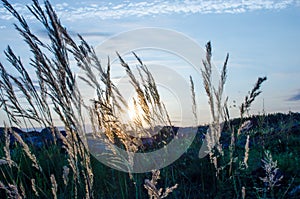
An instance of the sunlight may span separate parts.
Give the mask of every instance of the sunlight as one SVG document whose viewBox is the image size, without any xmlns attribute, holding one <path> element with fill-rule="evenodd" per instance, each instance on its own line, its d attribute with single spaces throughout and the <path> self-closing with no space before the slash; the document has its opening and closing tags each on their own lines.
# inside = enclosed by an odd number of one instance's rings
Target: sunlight
<svg viewBox="0 0 300 199">
<path fill-rule="evenodd" d="M 137 118 L 138 114 L 135 109 L 134 102 L 135 101 L 131 100 L 128 105 L 128 115 L 130 120 L 133 121 Z"/>
<path fill-rule="evenodd" d="M 144 116 L 144 113 L 138 101 L 139 100 L 134 97 L 129 101 L 128 106 L 128 113 L 127 113 L 129 118 L 129 122 L 134 124 L 136 125 L 140 125 L 140 124 L 144 127 L 148 127 L 149 125 L 145 120 L 143 116 Z"/>
</svg>

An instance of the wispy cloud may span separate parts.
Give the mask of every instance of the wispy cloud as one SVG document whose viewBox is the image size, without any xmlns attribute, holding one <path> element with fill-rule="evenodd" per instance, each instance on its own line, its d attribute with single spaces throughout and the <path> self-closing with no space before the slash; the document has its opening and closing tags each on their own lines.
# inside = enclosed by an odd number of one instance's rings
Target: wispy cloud
<svg viewBox="0 0 300 199">
<path fill-rule="evenodd" d="M 93 31 L 87 32 L 81 31 L 77 33 L 77 32 L 70 30 L 68 30 L 69 35 L 73 36 L 77 36 L 79 34 L 85 38 L 90 37 L 108 37 L 113 35 L 113 33 L 107 32 L 95 31 L 91 32 Z M 44 37 L 48 37 L 48 33 L 47 31 L 43 29 L 39 29 L 38 31 L 37 29 L 37 34 L 40 36 Z M 1 25 L 0 28 L 1 30 Z"/>
<path fill-rule="evenodd" d="M 298 90 L 299 91 L 287 100 L 289 101 L 300 101 L 300 90 Z"/>
<path fill-rule="evenodd" d="M 233 14 L 242 13 L 260 10 L 281 10 L 291 6 L 300 6 L 300 0 L 247 0 L 249 1 L 241 0 L 221 0 L 203 1 L 205 0 L 193 1 L 188 0 L 182 1 L 171 1 L 155 0 L 153 1 L 143 1 L 137 2 L 125 1 L 121 3 L 102 2 L 98 3 L 81 2 L 79 3 L 67 3 L 68 1 L 62 3 L 54 4 L 53 5 L 59 16 L 65 20 L 74 21 L 80 19 L 96 18 L 103 19 L 118 19 L 126 17 L 136 17 L 161 15 L 180 14 L 193 14 L 198 13 L 202 14 L 219 13 L 231 13 Z M 31 16 L 23 4 L 18 3 L 13 5 L 17 10 L 25 15 Z M 0 19 L 9 20 L 13 17 L 3 8 L 0 8 Z"/>
</svg>

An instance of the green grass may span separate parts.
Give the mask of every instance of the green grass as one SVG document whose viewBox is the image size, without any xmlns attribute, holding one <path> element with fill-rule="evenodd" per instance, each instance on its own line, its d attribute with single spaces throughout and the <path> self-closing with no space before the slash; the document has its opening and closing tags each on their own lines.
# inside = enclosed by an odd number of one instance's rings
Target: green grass
<svg viewBox="0 0 300 199">
<path fill-rule="evenodd" d="M 251 132 L 250 144 L 249 165 L 248 169 L 236 169 L 235 177 L 236 183 L 228 174 L 228 166 L 223 169 L 218 179 L 216 176 L 214 164 L 210 163 L 209 156 L 200 160 L 197 155 L 200 147 L 202 143 L 201 138 L 202 132 L 198 132 L 195 140 L 186 153 L 179 159 L 172 164 L 165 168 L 161 169 L 161 179 L 158 183 L 158 187 L 166 187 L 178 183 L 178 188 L 168 197 L 173 198 L 213 198 L 236 197 L 235 185 L 237 190 L 241 190 L 243 186 L 246 188 L 246 198 L 257 198 L 256 192 L 254 188 L 265 188 L 259 177 L 264 177 L 264 172 L 261 167 L 263 154 L 264 150 L 272 151 L 273 158 L 278 161 L 278 167 L 284 176 L 279 186 L 275 188 L 276 193 L 275 198 L 280 198 L 288 188 L 288 193 L 282 198 L 294 198 L 288 194 L 294 187 L 300 184 L 300 150 L 299 146 L 300 140 L 300 114 L 296 113 L 286 114 L 275 114 L 263 117 L 269 121 L 269 128 L 257 126 L 253 126 L 249 132 Z M 38 161 L 43 169 L 43 174 L 38 173 L 31 168 L 31 161 L 23 155 L 20 148 L 16 147 L 11 154 L 13 160 L 18 164 L 20 168 L 11 170 L 7 165 L 1 165 L 2 174 L 0 179 L 8 179 L 7 183 L 12 183 L 10 178 L 19 180 L 23 184 L 27 197 L 34 198 L 34 194 L 30 192 L 31 188 L 29 180 L 33 178 L 37 179 L 36 184 L 48 196 L 52 196 L 49 188 L 50 184 L 46 183 L 43 179 L 48 179 L 52 173 L 56 176 L 62 176 L 62 167 L 67 164 L 67 159 L 65 154 L 55 144 L 53 146 L 39 150 L 33 150 L 37 157 Z M 94 178 L 94 184 L 93 189 L 95 198 L 132 198 L 132 196 L 139 198 L 147 198 L 147 191 L 143 188 L 144 180 L 151 177 L 151 173 L 139 174 L 134 174 L 131 180 L 127 173 L 112 169 L 102 164 L 96 159 L 92 157 L 91 162 Z M 69 191 L 71 186 L 65 187 L 62 178 L 58 178 L 58 197 L 65 198 L 72 198 Z M 245 137 L 241 136 L 241 140 L 237 145 L 236 157 L 243 158 Z M 229 160 L 229 147 L 223 147 L 225 163 Z M 225 131 L 227 130 L 225 126 L 222 137 L 230 137 L 230 133 Z M 227 138 L 220 142 L 224 146 L 229 144 Z M 260 116 L 254 116 L 250 118 L 254 123 Z M 1 145 L 0 156 L 4 157 L 3 145 Z M 279 128 L 277 118 L 281 123 Z M 271 197 L 267 192 L 267 198 Z M 276 131 L 272 130 L 276 127 Z"/>
</svg>

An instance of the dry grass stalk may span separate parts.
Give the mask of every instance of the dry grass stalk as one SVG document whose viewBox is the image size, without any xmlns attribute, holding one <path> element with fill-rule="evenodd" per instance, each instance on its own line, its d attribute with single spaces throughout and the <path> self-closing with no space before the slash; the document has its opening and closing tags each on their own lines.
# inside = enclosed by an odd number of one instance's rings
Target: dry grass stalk
<svg viewBox="0 0 300 199">
<path fill-rule="evenodd" d="M 152 123 L 158 122 L 163 124 L 166 125 L 171 125 L 170 119 L 167 111 L 164 104 L 161 100 L 160 97 L 155 81 L 151 73 L 146 66 L 137 55 L 133 52 L 133 53 L 135 57 L 138 61 L 140 65 L 137 68 L 139 72 L 140 77 L 142 81 L 142 83 L 144 90 L 145 97 L 147 100 L 148 106 L 152 108 L 150 114 L 152 119 Z"/>
<path fill-rule="evenodd" d="M 4 147 L 5 157 L 6 158 L 2 159 L 1 158 L 0 165 L 3 164 L 7 164 L 10 166 L 8 167 L 17 166 L 17 165 L 11 158 L 9 146 L 10 144 L 10 135 L 7 127 L 5 127 L 4 131 L 5 143 Z"/>
<path fill-rule="evenodd" d="M 245 199 L 246 197 L 246 189 L 243 185 L 242 190 L 242 199 Z"/>
<path fill-rule="evenodd" d="M 111 162 L 116 166 L 114 163 L 118 162 L 121 164 L 128 164 L 129 172 L 133 166 L 133 159 L 132 155 L 137 151 L 142 142 L 140 139 L 143 133 L 147 135 L 147 132 L 143 121 L 152 128 L 158 123 L 171 124 L 170 119 L 164 106 L 160 99 L 154 79 L 148 69 L 137 55 L 133 53 L 139 63 L 138 70 L 141 81 L 138 80 L 128 64 L 123 60 L 121 56 L 117 53 L 122 66 L 124 67 L 130 79 L 130 81 L 137 94 L 137 99 L 133 99 L 134 105 L 134 109 L 138 112 L 140 107 L 143 113 L 134 118 L 133 122 L 126 125 L 134 131 L 134 137 L 128 135 L 127 130 L 120 116 L 120 113 L 124 112 L 124 108 L 128 109 L 127 103 L 117 88 L 110 79 L 110 63 L 108 59 L 107 69 L 103 68 L 92 47 L 88 46 L 86 42 L 82 39 L 82 45 L 78 48 L 74 46 L 73 50 L 79 63 L 79 67 L 84 71 L 85 76 L 80 78 L 97 91 L 97 98 L 93 100 L 93 106 L 88 108 L 94 134 L 97 138 L 98 131 L 103 131 L 107 139 L 103 140 L 106 142 L 115 144 L 129 152 L 126 160 L 122 159 L 118 160 L 115 159 Z M 100 75 L 100 82 L 93 71 L 95 68 Z M 86 57 L 79 57 L 84 53 Z M 114 154 L 119 152 L 112 151 Z M 100 86 L 104 84 L 104 88 Z"/>
<path fill-rule="evenodd" d="M 1 81 L 0 79 L 1 97 L 1 101 L 3 105 L 9 119 L 10 124 L 14 123 L 14 124 L 18 125 L 20 124 L 20 120 L 15 116 L 14 112 L 21 113 L 23 112 L 21 106 L 18 101 L 11 82 L 8 74 L 3 65 L 0 62 L 0 71 L 2 79 Z M 10 99 L 11 104 L 9 104 L 7 98 Z"/>
<path fill-rule="evenodd" d="M 31 186 L 34 193 L 38 198 L 39 196 L 39 194 L 36 188 L 36 186 L 35 179 L 31 179 Z"/>
<path fill-rule="evenodd" d="M 122 66 L 124 66 L 138 97 L 138 99 L 133 99 L 134 104 L 134 108 L 137 113 L 140 113 L 139 109 L 142 109 L 142 114 L 137 114 L 137 116 L 131 125 L 135 130 L 136 137 L 134 141 L 138 144 L 143 142 L 140 139 L 141 136 L 150 136 L 146 129 L 144 125 L 144 121 L 153 129 L 157 125 L 167 125 L 171 126 L 171 122 L 167 111 L 164 104 L 160 99 L 156 84 L 152 75 L 145 64 L 141 60 L 133 51 L 133 54 L 139 63 L 137 67 L 138 73 L 139 73 L 140 81 L 137 80 L 130 68 L 128 64 L 122 59 L 120 55 L 118 55 L 121 62 Z"/>
<path fill-rule="evenodd" d="M 241 132 L 249 130 L 252 126 L 252 124 L 251 120 L 246 120 L 246 121 L 241 124 L 243 125 L 240 125 L 239 129 L 238 127 L 237 135 L 238 137 L 241 133 Z"/>
<path fill-rule="evenodd" d="M 227 66 L 229 55 L 227 54 L 222 70 L 220 79 L 219 84 L 217 88 L 213 85 L 212 78 L 212 62 L 211 64 L 212 52 L 211 44 L 209 41 L 206 45 L 206 58 L 207 59 L 203 60 L 204 69 L 201 70 L 202 74 L 204 87 L 208 98 L 208 102 L 210 106 L 210 110 L 211 114 L 213 120 L 208 132 L 207 131 L 206 137 L 208 144 L 208 149 L 211 160 L 217 170 L 218 170 L 218 166 L 217 159 L 218 154 L 223 154 L 222 147 L 219 141 L 221 136 L 221 121 L 223 117 L 223 110 L 222 99 L 224 87 L 226 81 L 227 73 Z"/>
<path fill-rule="evenodd" d="M 18 187 L 20 187 L 21 195 L 22 198 L 26 198 L 25 188 L 24 188 L 23 184 L 19 184 L 21 185 Z"/>
<path fill-rule="evenodd" d="M 69 177 L 68 177 L 70 170 L 67 166 L 64 166 L 63 169 L 63 181 L 65 185 L 67 185 L 69 180 Z"/>
<path fill-rule="evenodd" d="M 248 131 L 252 126 L 251 120 L 247 120 L 240 124 L 238 129 L 237 132 L 232 127 L 230 123 L 230 118 L 228 109 L 227 104 L 227 100 L 225 101 L 224 110 L 224 114 L 226 122 L 227 122 L 231 132 L 230 154 L 229 169 L 229 175 L 231 175 L 232 174 L 233 162 L 234 157 L 233 156 L 235 149 L 235 143 L 242 131 Z M 249 109 L 251 105 L 254 101 L 257 96 L 261 93 L 260 88 L 263 82 L 267 80 L 267 77 L 262 77 L 264 78 L 259 77 L 254 87 L 245 98 L 245 100 L 242 104 L 240 108 L 240 114 L 241 120 L 242 122 L 245 115 L 245 113 L 249 113 Z M 246 158 L 246 154 L 245 152 L 245 156 Z"/>
<path fill-rule="evenodd" d="M 22 199 L 22 197 L 19 193 L 17 186 L 12 184 L 8 184 L 8 186 L 5 186 L 0 180 L 0 189 L 1 189 L 5 190 L 6 194 L 7 192 L 8 198 L 15 199 Z"/>
<path fill-rule="evenodd" d="M 29 147 L 23 140 L 19 134 L 15 132 L 11 129 L 9 130 L 11 131 L 13 136 L 16 138 L 17 142 L 21 145 L 22 149 L 30 160 L 32 161 L 32 166 L 34 167 L 41 172 L 42 172 L 42 169 L 39 164 L 35 155 L 31 152 Z"/>
<path fill-rule="evenodd" d="M 249 140 L 250 136 L 248 135 L 247 134 L 247 138 L 245 146 L 245 151 L 244 158 L 243 162 L 246 167 L 247 168 L 248 168 L 248 164 L 249 152 L 250 148 L 249 147 Z"/>
<path fill-rule="evenodd" d="M 192 98 L 192 109 L 195 121 L 195 124 L 196 126 L 198 121 L 197 110 L 196 97 L 194 85 L 194 82 L 191 75 L 190 77 L 191 90 Z"/>
<path fill-rule="evenodd" d="M 82 141 L 84 132 L 84 126 L 82 114 L 82 99 L 76 84 L 74 74 L 72 73 L 69 61 L 70 52 L 76 57 L 72 52 L 73 47 L 79 48 L 71 38 L 66 30 L 61 24 L 50 3 L 47 0 L 42 8 L 38 1 L 34 0 L 33 5 L 27 7 L 34 16 L 44 27 L 48 34 L 49 43 L 46 44 L 40 41 L 31 30 L 25 19 L 5 0 L 2 0 L 4 7 L 18 20 L 19 24 L 14 26 L 28 45 L 33 55 L 30 65 L 36 70 L 36 76 L 28 73 L 28 69 L 24 67 L 20 58 L 14 54 L 12 49 L 9 46 L 5 54 L 12 66 L 16 69 L 20 76 L 16 77 L 8 73 L 0 62 L 0 72 L 1 76 L 0 85 L 1 90 L 0 97 L 1 102 L 9 118 L 11 125 L 29 125 L 33 126 L 33 120 L 44 127 L 49 127 L 54 130 L 53 114 L 56 114 L 64 124 L 68 134 L 68 138 L 69 162 L 75 176 L 75 191 L 82 182 L 78 176 L 83 175 L 88 188 L 86 191 L 91 192 L 93 182 L 90 163 L 89 156 Z M 21 106 L 19 99 L 16 97 L 14 83 L 28 102 L 26 106 Z M 35 158 L 29 151 L 25 144 L 17 137 L 18 141 L 24 148 L 25 153 L 35 162 Z M 47 104 L 52 103 L 54 107 L 52 112 Z M 32 83 L 37 80 L 39 89 Z M 53 137 L 55 137 L 55 131 L 53 130 Z M 38 165 L 34 163 L 34 167 L 38 167 Z M 86 56 L 80 52 L 82 57 Z"/>
<path fill-rule="evenodd" d="M 244 115 L 244 114 L 249 112 L 249 109 L 252 103 L 255 99 L 262 91 L 260 91 L 260 88 L 263 82 L 267 80 L 267 77 L 259 77 L 253 88 L 249 93 L 249 94 L 245 96 L 245 99 L 240 108 L 240 115 L 242 119 Z"/>
<path fill-rule="evenodd" d="M 38 1 L 34 0 L 32 6 L 28 6 L 29 10 L 44 27 L 48 34 L 49 44 L 45 44 L 36 37 L 23 17 L 5 0 L 3 0 L 4 7 L 18 20 L 19 24 L 14 26 L 28 45 L 34 57 L 31 60 L 31 65 L 36 71 L 36 76 L 31 75 L 23 65 L 21 60 L 9 46 L 5 54 L 12 66 L 16 69 L 20 76 L 16 77 L 8 73 L 0 62 L 0 70 L 1 76 L 0 85 L 1 91 L 0 96 L 2 105 L 9 118 L 11 125 L 29 125 L 33 126 L 33 122 L 37 122 L 44 127 L 50 126 L 53 137 L 59 136 L 63 140 L 64 146 L 67 149 L 69 165 L 72 170 L 75 187 L 74 195 L 77 196 L 77 185 L 79 185 L 84 181 L 86 192 L 86 197 L 92 197 L 91 190 L 93 183 L 93 176 L 90 165 L 90 160 L 80 136 L 84 134 L 84 124 L 82 116 L 82 106 L 86 107 L 82 102 L 80 92 L 76 85 L 75 78 L 71 71 L 69 61 L 69 51 L 77 61 L 78 66 L 85 72 L 87 78 L 81 78 L 96 90 L 98 94 L 98 98 L 94 101 L 93 114 L 99 120 L 93 121 L 94 129 L 104 129 L 109 141 L 114 143 L 117 138 L 122 143 L 127 151 L 137 152 L 137 140 L 131 138 L 127 135 L 122 123 L 118 119 L 118 112 L 123 112 L 123 107 L 127 108 L 126 102 L 114 84 L 110 81 L 110 64 L 108 61 L 107 70 L 103 69 L 93 49 L 79 36 L 82 45 L 77 45 L 69 35 L 66 29 L 62 26 L 49 2 L 45 1 L 44 7 L 41 7 Z M 141 87 L 135 78 L 128 65 L 119 57 L 129 76 L 138 95 L 138 104 L 144 112 L 142 119 L 146 120 L 149 125 L 153 125 L 155 116 L 159 120 L 169 124 L 171 123 L 165 107 L 161 102 L 153 77 L 147 68 L 134 53 L 140 64 L 140 75 L 142 79 Z M 56 114 L 64 124 L 67 134 L 66 138 L 62 136 L 54 129 L 53 114 Z M 20 136 L 14 134 L 26 154 L 32 161 L 34 166 L 41 170 L 34 155 L 30 151 L 28 147 L 23 141 Z M 17 97 L 15 92 L 14 83 L 27 101 L 26 108 L 22 106 Z M 92 69 L 96 69 L 99 73 L 101 82 L 107 87 L 103 89 Z M 142 129 L 141 121 L 137 121 L 134 125 Z M 129 156 L 127 162 L 133 165 L 133 157 Z M 37 79 L 39 90 L 32 82 Z M 48 105 L 49 102 L 53 104 L 53 112 Z M 52 183 L 55 177 L 51 176 Z M 153 112 L 149 111 L 152 107 Z"/>
<path fill-rule="evenodd" d="M 54 199 L 57 199 L 57 187 L 58 189 L 57 185 L 58 186 L 54 175 L 52 173 L 50 177 L 51 183 L 51 188 L 53 196 Z"/>
<path fill-rule="evenodd" d="M 9 166 L 9 162 L 5 159 L 0 159 L 0 165 L 3 165 L 8 164 Z"/>
<path fill-rule="evenodd" d="M 145 94 L 140 85 L 140 84 L 131 70 L 128 64 L 123 60 L 121 56 L 117 53 L 118 56 L 122 66 L 125 68 L 126 72 L 129 77 L 134 88 L 137 94 L 138 98 L 138 103 L 141 107 L 143 111 L 143 118 L 147 123 L 147 124 L 151 125 L 150 113 L 150 109 L 148 105 L 147 100 L 145 96 Z"/>
<path fill-rule="evenodd" d="M 149 198 L 152 199 L 159 199 L 166 198 L 169 194 L 170 193 L 177 188 L 178 184 L 176 184 L 173 186 L 169 188 L 169 187 L 166 188 L 164 192 L 162 192 L 163 190 L 162 188 L 158 189 L 157 186 L 156 188 L 157 182 L 160 178 L 160 171 L 158 170 L 153 170 L 152 173 L 152 178 L 150 181 L 149 179 L 145 179 L 144 186 L 146 190 L 147 188 Z"/>
<path fill-rule="evenodd" d="M 267 189 L 272 191 L 273 192 L 274 187 L 276 186 L 280 186 L 279 182 L 283 179 L 283 174 L 282 176 L 279 172 L 279 168 L 277 166 L 277 161 L 274 161 L 270 152 L 269 151 L 265 151 L 265 156 L 262 160 L 263 164 L 263 168 L 265 171 L 266 176 L 264 177 L 260 177 L 260 180 L 266 183 Z"/>
</svg>

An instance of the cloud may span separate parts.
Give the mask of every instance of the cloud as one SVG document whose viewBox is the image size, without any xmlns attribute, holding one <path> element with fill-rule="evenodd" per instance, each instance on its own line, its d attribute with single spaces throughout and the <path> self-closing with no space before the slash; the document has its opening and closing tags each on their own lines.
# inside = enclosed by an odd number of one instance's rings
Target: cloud
<svg viewBox="0 0 300 199">
<path fill-rule="evenodd" d="M 299 6 L 299 0 L 264 0 L 266 1 L 258 0 L 249 1 L 239 0 L 218 0 L 206 1 L 202 0 L 194 1 L 187 0 L 183 1 L 171 1 L 155 0 L 153 1 L 145 1 L 135 2 L 125 1 L 121 3 L 101 2 L 97 4 L 85 2 L 69 4 L 65 2 L 56 4 L 52 4 L 59 16 L 65 20 L 74 21 L 81 19 L 95 18 L 104 19 L 120 19 L 126 17 L 132 17 L 153 16 L 163 14 L 163 15 L 180 14 L 193 14 L 197 13 L 201 14 L 218 13 L 231 13 L 233 14 L 242 13 L 260 10 L 281 10 L 291 6 Z M 9 20 L 13 17 L 3 8 L 0 8 L 0 19 L 5 20 Z M 13 6 L 24 15 L 27 15 L 32 17 L 25 7 L 19 3 Z"/>
<path fill-rule="evenodd" d="M 84 37 L 96 37 L 94 36 L 98 37 L 96 36 L 103 37 L 108 37 L 113 35 L 113 33 L 107 32 L 101 32 L 95 31 L 97 32 L 79 32 L 80 35 Z"/>
<path fill-rule="evenodd" d="M 113 33 L 107 32 L 93 31 L 95 32 L 82 32 L 84 31 L 77 32 L 70 30 L 68 30 L 69 35 L 73 37 L 75 36 L 75 37 L 79 34 L 85 38 L 90 37 L 108 37 L 113 35 Z M 40 29 L 36 31 L 38 35 L 44 37 L 48 37 L 48 33 L 47 31 L 43 29 Z M 0 28 L 1 30 L 1 25 Z"/>
<path fill-rule="evenodd" d="M 289 101 L 300 101 L 300 90 L 298 90 L 299 91 L 287 100 Z"/>
</svg>

